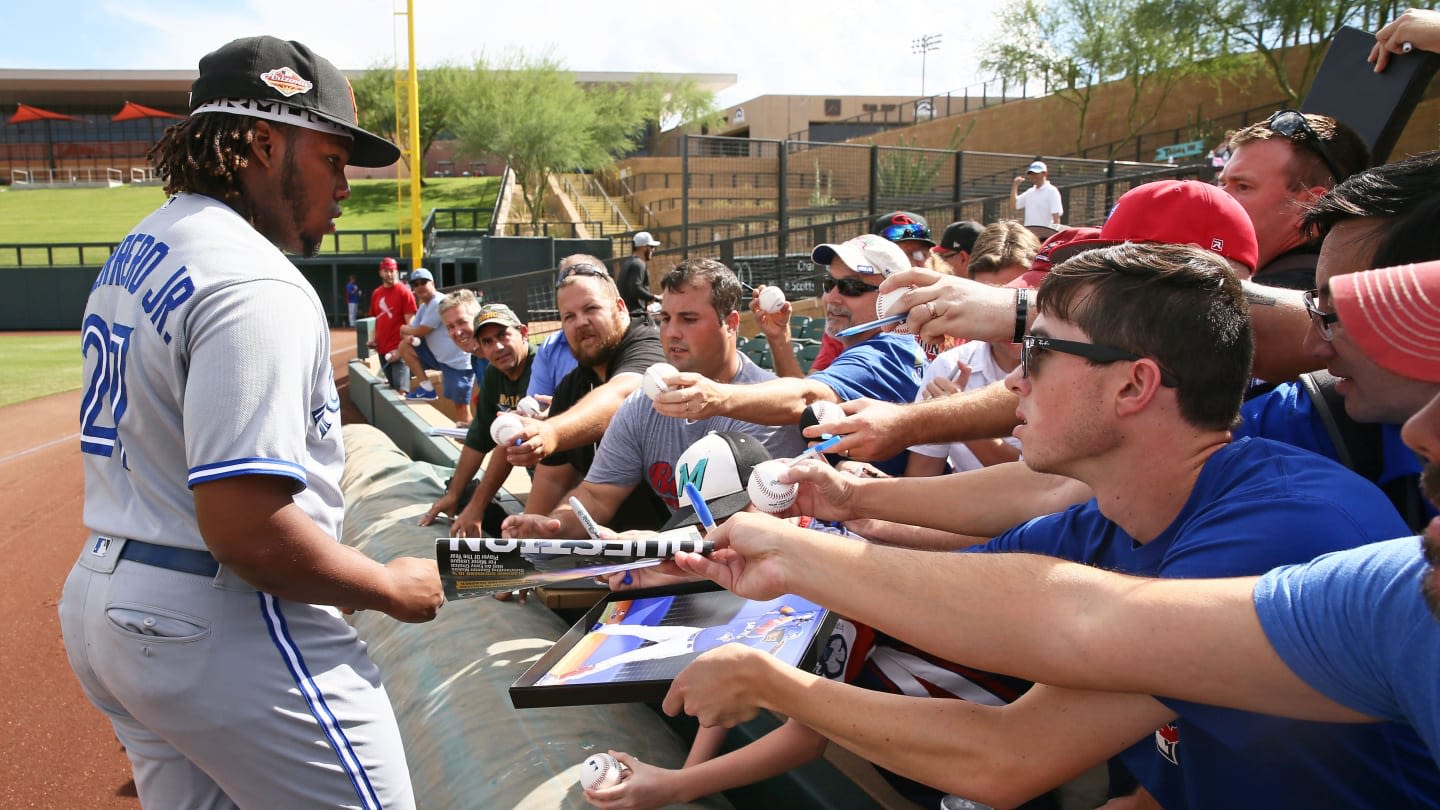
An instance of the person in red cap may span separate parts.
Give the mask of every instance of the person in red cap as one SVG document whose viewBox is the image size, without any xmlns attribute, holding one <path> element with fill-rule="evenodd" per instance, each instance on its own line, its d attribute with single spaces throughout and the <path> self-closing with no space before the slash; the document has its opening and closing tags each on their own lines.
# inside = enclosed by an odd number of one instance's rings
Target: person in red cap
<svg viewBox="0 0 1440 810">
<path fill-rule="evenodd" d="M 1239 203 L 1212 185 L 1196 181 L 1163 181 L 1138 186 L 1122 196 L 1096 239 L 1074 239 L 1087 233 L 1059 232 L 1046 241 L 1048 261 L 1058 264 L 1083 250 L 1127 241 L 1190 244 L 1222 256 L 1238 278 L 1245 278 L 1254 268 L 1257 252 L 1254 230 Z M 846 404 L 846 413 L 857 414 L 844 424 L 830 422 L 826 431 L 847 436 L 838 446 L 859 458 L 885 458 L 910 444 L 966 441 L 1008 435 L 1015 425 L 1015 396 L 999 384 L 958 395 L 902 406 L 865 402 Z M 948 337 L 984 340 L 1006 338 L 1017 344 L 1029 325 L 1033 293 L 1023 288 L 1002 290 L 972 281 L 916 269 L 892 275 L 882 283 L 882 290 L 895 291 L 913 285 L 890 310 L 909 307 L 908 320 L 894 331 L 918 333 L 924 342 L 939 342 Z M 977 313 L 980 317 L 951 318 L 954 313 Z"/>
<path fill-rule="evenodd" d="M 1164 695 L 1168 698 L 1328 723 L 1391 723 L 1411 726 L 1428 747 L 1430 759 L 1440 762 L 1440 518 L 1430 522 L 1422 535 L 1368 544 L 1253 576 L 1219 579 L 1145 579 L 1031 554 L 943 555 L 850 543 L 811 532 L 795 543 L 772 545 L 762 532 L 721 530 L 713 560 L 727 565 L 729 588 L 750 598 L 762 598 L 778 584 L 856 620 L 869 621 L 939 655 L 1054 685 L 1077 689 Z M 1345 330 L 1389 372 L 1440 385 L 1440 261 L 1348 274 L 1331 282 L 1336 328 Z M 1440 503 L 1440 396 L 1409 419 L 1402 432 L 1407 445 L 1427 459 L 1427 497 Z M 726 670 L 732 687 L 684 705 L 707 722 L 737 722 L 747 715 L 736 706 L 721 719 L 714 711 L 716 700 L 734 701 L 738 689 L 750 705 L 772 703 L 733 667 Z M 800 684 L 801 676 L 789 678 L 784 694 L 833 700 L 832 686 Z M 681 554 L 680 568 L 724 578 L 707 559 Z M 845 722 L 853 729 L 872 716 L 847 700 Z M 911 721 L 892 704 L 881 719 L 894 731 Z M 934 740 L 932 703 L 922 727 Z M 903 750 L 885 730 L 876 732 L 892 750 Z M 786 714 L 823 730 L 803 711 Z M 674 688 L 665 708 L 679 708 Z M 684 672 L 675 686 L 687 686 Z"/>
<path fill-rule="evenodd" d="M 392 388 L 402 392 L 409 392 L 409 368 L 397 352 L 401 337 L 401 329 L 418 310 L 416 299 L 410 288 L 399 281 L 398 265 L 395 259 L 387 256 L 381 259 L 378 270 L 382 284 L 371 293 L 370 316 L 375 319 L 375 332 L 368 345 L 376 350 L 379 355 L 383 371 Z"/>
<path fill-rule="evenodd" d="M 938 554 L 806 536 L 778 517 L 740 514 L 710 535 L 719 549 L 712 558 L 677 557 L 681 569 L 703 574 L 753 599 L 772 587 L 796 593 L 945 658 L 996 672 L 1001 651 L 978 663 L 949 620 L 973 610 L 969 578 L 940 575 L 966 571 L 970 557 L 1045 555 L 1161 579 L 1254 574 L 1405 533 L 1382 493 L 1342 467 L 1273 441 L 1229 439 L 1248 378 L 1251 338 L 1241 285 L 1215 255 L 1186 245 L 1123 244 L 1084 253 L 1053 271 L 1039 289 L 1040 314 L 1027 337 L 1022 364 L 1006 380 L 1019 397 L 1026 465 L 1089 482 L 1096 495 L 1085 504 L 1013 527 L 973 554 Z M 1325 804 L 1385 808 L 1440 789 L 1440 770 L 1413 730 L 1393 724 L 1367 727 L 1309 725 L 1266 716 L 1267 707 L 1246 715 L 1173 700 L 1168 687 L 1105 694 L 1066 689 L 1043 677 L 1022 699 L 1004 707 L 959 706 L 873 695 L 786 672 L 734 651 L 701 657 L 676 679 L 664 707 L 696 714 L 705 725 L 745 719 L 760 705 L 793 717 L 882 766 L 990 804 L 1008 806 L 1121 749 L 1126 764 L 1164 807 L 1221 807 Z M 1005 620 L 1005 602 L 1040 600 L 1057 578 L 1042 576 L 1017 593 L 986 587 L 989 621 L 1011 633 L 1061 637 L 1049 625 Z M 1067 639 L 1050 647 L 1056 656 L 1089 656 L 1089 646 Z M 796 504 L 810 511 L 815 493 L 803 486 Z M 891 482 L 855 480 L 851 490 L 877 488 Z M 955 509 L 947 500 L 925 507 L 931 514 Z M 787 477 L 823 466 L 806 460 Z M 1045 749 L 1037 752 L 1037 729 L 1046 729 Z M 1003 633 L 991 631 L 990 642 L 1004 648 Z M 818 518 L 847 517 L 816 510 Z"/>
</svg>

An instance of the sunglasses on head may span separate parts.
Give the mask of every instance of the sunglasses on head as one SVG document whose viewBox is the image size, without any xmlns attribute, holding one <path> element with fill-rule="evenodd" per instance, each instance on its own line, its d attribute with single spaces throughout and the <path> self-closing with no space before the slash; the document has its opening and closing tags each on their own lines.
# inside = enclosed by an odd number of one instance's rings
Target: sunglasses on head
<svg viewBox="0 0 1440 810">
<path fill-rule="evenodd" d="M 1325 164 L 1337 182 L 1344 178 L 1331 155 L 1327 145 L 1311 126 L 1303 113 L 1295 110 L 1281 110 L 1271 115 L 1265 122 L 1265 126 L 1273 132 L 1294 141 L 1297 135 L 1302 136 L 1298 141 L 1307 145 Z"/>
<path fill-rule="evenodd" d="M 1126 350 L 1101 344 L 1065 340 L 1030 334 L 1022 336 L 1022 349 L 1021 356 L 1022 376 L 1028 378 L 1035 369 L 1039 359 L 1045 352 L 1050 351 L 1078 356 L 1096 364 L 1107 364 L 1117 362 L 1142 360 L 1141 356 Z M 1162 385 L 1173 388 L 1178 386 L 1178 379 L 1161 365 L 1160 370 Z"/>
<path fill-rule="evenodd" d="M 576 263 L 561 271 L 558 275 L 556 285 L 557 290 L 570 276 L 585 276 L 610 279 L 610 275 L 606 270 L 589 263 Z"/>
<path fill-rule="evenodd" d="M 855 277 L 836 278 L 824 273 L 819 279 L 824 292 L 828 293 L 838 287 L 841 295 L 847 297 L 858 297 L 867 293 L 879 291 L 879 286 L 866 283 Z"/>
<path fill-rule="evenodd" d="M 918 223 L 906 223 L 904 224 L 893 224 L 885 227 L 878 234 L 888 241 L 895 242 L 910 240 L 930 241 L 930 234 L 927 227 Z"/>
</svg>

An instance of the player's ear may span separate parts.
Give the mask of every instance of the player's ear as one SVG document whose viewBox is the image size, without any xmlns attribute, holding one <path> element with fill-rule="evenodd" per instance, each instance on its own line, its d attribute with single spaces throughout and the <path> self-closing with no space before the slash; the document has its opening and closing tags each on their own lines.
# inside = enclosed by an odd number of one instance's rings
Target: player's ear
<svg viewBox="0 0 1440 810">
<path fill-rule="evenodd" d="M 264 166 L 269 167 L 274 163 L 279 137 L 278 130 L 265 120 L 257 120 L 254 127 L 252 139 L 249 146 L 251 155 Z"/>
</svg>

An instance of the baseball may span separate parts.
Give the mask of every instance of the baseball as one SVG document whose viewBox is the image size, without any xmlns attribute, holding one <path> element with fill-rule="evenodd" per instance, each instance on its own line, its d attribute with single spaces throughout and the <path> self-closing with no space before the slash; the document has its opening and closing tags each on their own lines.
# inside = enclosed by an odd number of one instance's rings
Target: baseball
<svg viewBox="0 0 1440 810">
<path fill-rule="evenodd" d="M 798 492 L 798 485 L 793 483 L 782 483 L 777 480 L 779 473 L 789 468 L 783 461 L 769 460 L 757 464 L 753 469 L 747 485 L 747 491 L 752 503 L 761 510 L 773 514 L 780 513 L 794 503 Z"/>
<path fill-rule="evenodd" d="M 844 418 L 846 414 L 838 404 L 825 400 L 821 400 L 810 404 L 807 408 L 815 419 L 817 424 Z"/>
<path fill-rule="evenodd" d="M 413 335 L 410 339 L 412 346 L 418 346 L 422 344 L 422 339 Z"/>
<path fill-rule="evenodd" d="M 881 293 L 877 296 L 876 303 L 876 312 L 878 317 L 884 317 L 894 314 L 898 314 L 898 312 L 891 312 L 890 309 L 904 293 L 915 288 L 909 285 L 908 287 Z"/>
<path fill-rule="evenodd" d="M 495 417 L 490 427 L 490 435 L 498 446 L 506 446 L 512 444 L 514 439 L 523 432 L 524 428 L 522 423 L 518 417 L 510 413 L 502 413 Z"/>
<path fill-rule="evenodd" d="M 668 386 L 664 383 L 664 379 L 673 375 L 678 374 L 678 370 L 672 365 L 667 363 L 658 363 L 647 368 L 643 376 L 642 388 L 647 396 L 653 400 L 659 394 L 668 390 Z"/>
<path fill-rule="evenodd" d="M 588 790 L 594 790 L 615 785 L 621 781 L 621 765 L 614 757 L 607 753 L 599 753 L 586 758 L 582 766 L 581 785 Z"/>
<path fill-rule="evenodd" d="M 768 313 L 774 313 L 780 311 L 786 301 L 784 293 L 779 287 L 771 286 L 767 286 L 761 292 L 759 296 L 759 305 L 762 311 Z"/>
<path fill-rule="evenodd" d="M 540 404 L 534 397 L 526 396 L 519 401 L 516 406 L 516 411 L 520 414 L 527 417 L 536 418 L 540 416 L 543 410 Z"/>
</svg>

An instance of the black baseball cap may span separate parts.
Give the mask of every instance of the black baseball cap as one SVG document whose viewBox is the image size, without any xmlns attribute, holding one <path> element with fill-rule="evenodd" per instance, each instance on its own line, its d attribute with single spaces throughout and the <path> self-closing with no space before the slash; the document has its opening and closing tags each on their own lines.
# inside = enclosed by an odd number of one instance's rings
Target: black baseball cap
<svg viewBox="0 0 1440 810">
<path fill-rule="evenodd" d="M 975 241 L 985 228 L 976 221 L 953 221 L 944 230 L 936 250 L 948 253 L 964 252 L 968 253 L 972 251 Z"/>
<path fill-rule="evenodd" d="M 749 505 L 748 482 L 755 465 L 771 459 L 771 455 L 763 443 L 750 434 L 741 432 L 710 432 L 687 448 L 677 462 L 675 469 L 676 488 L 680 506 L 661 529 L 665 530 L 698 524 L 699 520 L 683 489 L 686 482 L 695 484 L 714 519 L 718 521 L 737 513 Z"/>
<path fill-rule="evenodd" d="M 269 36 L 237 39 L 200 58 L 199 76 L 191 86 L 190 114 L 218 112 L 254 117 L 352 137 L 354 142 L 348 163 L 363 167 L 386 167 L 398 161 L 401 151 L 392 143 L 359 127 L 353 91 L 347 78 L 334 65 L 299 42 L 282 40 Z"/>
</svg>

